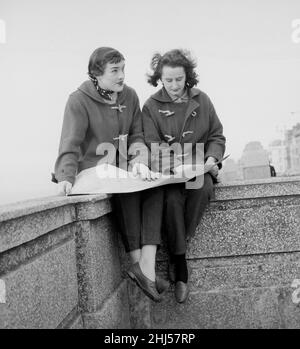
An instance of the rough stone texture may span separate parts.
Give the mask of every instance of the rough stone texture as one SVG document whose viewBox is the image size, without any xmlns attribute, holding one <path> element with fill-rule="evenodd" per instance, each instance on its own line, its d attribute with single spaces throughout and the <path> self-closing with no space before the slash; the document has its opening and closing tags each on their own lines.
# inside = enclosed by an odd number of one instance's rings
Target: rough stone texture
<svg viewBox="0 0 300 349">
<path fill-rule="evenodd" d="M 84 327 L 83 320 L 81 315 L 79 315 L 74 321 L 73 323 L 69 324 L 70 325 L 66 328 L 69 329 L 84 329 Z"/>
<path fill-rule="evenodd" d="M 300 178 L 284 182 L 277 179 L 265 181 L 261 181 L 261 183 L 238 183 L 234 185 L 217 185 L 215 192 L 215 200 L 227 200 L 249 198 L 268 197 L 273 196 L 296 195 L 300 195 Z"/>
<path fill-rule="evenodd" d="M 129 304 L 130 314 L 130 323 L 132 329 L 144 329 L 151 328 L 151 319 L 150 315 L 151 311 L 151 304 L 152 302 L 128 276 L 126 272 L 130 265 L 130 263 L 128 255 L 125 251 L 122 241 L 119 233 L 118 237 L 119 253 L 121 264 L 121 274 L 124 279 L 126 279 L 127 285 L 128 300 Z"/>
<path fill-rule="evenodd" d="M 109 199 L 102 199 L 104 200 L 80 203 L 76 204 L 77 220 L 79 221 L 96 219 L 109 213 L 112 211 L 111 205 Z"/>
<path fill-rule="evenodd" d="M 188 256 L 197 258 L 255 254 L 277 252 L 300 251 L 300 196 L 288 197 L 261 199 L 235 200 L 227 202 L 217 202 L 210 205 L 210 210 L 207 210 L 203 219 L 197 229 L 195 236 L 189 245 Z"/>
<path fill-rule="evenodd" d="M 80 291 L 80 306 L 83 311 L 88 312 L 93 312 L 97 310 L 108 296 L 112 293 L 122 280 L 121 273 L 120 262 L 118 252 L 118 241 L 116 232 L 113 231 L 111 223 L 108 216 L 105 216 L 100 219 L 93 221 L 79 222 L 77 228 L 77 235 L 76 239 L 77 245 L 77 262 L 78 276 Z"/>
<path fill-rule="evenodd" d="M 19 265 L 27 263 L 31 259 L 48 251 L 56 246 L 66 242 L 68 240 L 75 239 L 74 224 L 69 224 L 37 238 L 22 245 L 1 253 L 0 256 L 0 274 L 6 274 L 11 271 L 19 267 Z"/>
<path fill-rule="evenodd" d="M 167 293 L 163 304 L 151 303 L 151 321 L 148 328 L 287 328 L 300 328 L 300 228 L 300 200 L 298 182 L 274 183 L 284 196 L 275 196 L 276 187 L 263 183 L 259 194 L 259 184 L 250 194 L 261 198 L 236 199 L 247 195 L 247 187 L 234 188 L 230 195 L 221 200 L 218 191 L 224 188 L 217 188 L 217 200 L 211 204 L 197 230 L 195 237 L 190 241 L 188 251 L 190 283 L 190 296 L 185 304 L 176 303 L 174 295 L 174 286 Z M 161 276 L 167 277 L 167 254 L 163 247 L 158 256 L 158 271 Z M 143 326 L 146 315 L 144 310 L 137 321 Z"/>
<path fill-rule="evenodd" d="M 152 302 L 140 289 L 131 279 L 127 279 L 127 288 L 129 305 L 130 315 L 130 324 L 132 329 L 146 329 L 151 328 L 151 304 Z"/>
<path fill-rule="evenodd" d="M 121 234 L 118 232 L 117 231 L 118 246 L 119 256 L 121 268 L 121 273 L 123 278 L 127 278 L 128 276 L 126 271 L 127 271 L 131 264 L 130 260 L 129 255 L 125 250 L 124 245 L 121 238 Z"/>
<path fill-rule="evenodd" d="M 169 296 L 163 306 L 152 304 L 152 328 L 162 329 L 163 328 L 207 329 L 222 328 L 226 329 L 243 328 L 249 329 L 270 328 L 274 329 L 279 328 L 300 328 L 300 308 L 291 301 L 291 287 L 270 287 L 266 288 L 255 288 L 241 289 L 213 292 L 192 292 L 185 304 L 177 304 L 174 298 L 173 293 L 169 293 Z"/>
<path fill-rule="evenodd" d="M 238 180 L 233 182 L 227 183 L 221 183 L 217 184 L 217 187 L 224 187 L 228 186 L 231 187 L 237 185 L 243 185 L 264 184 L 281 183 L 285 183 L 287 184 L 291 182 L 299 182 L 300 180 L 300 176 L 298 175 L 299 176 L 279 177 L 272 177 L 265 179 L 245 180 Z"/>
<path fill-rule="evenodd" d="M 199 260 L 189 260 L 190 272 L 190 279 L 195 288 L 204 291 L 213 291 L 228 290 L 238 288 L 268 287 L 277 286 L 284 286 L 291 285 L 294 279 L 300 276 L 300 253 L 297 252 L 293 253 L 287 253 L 267 255 L 245 256 L 241 257 L 213 259 Z"/>
<path fill-rule="evenodd" d="M 57 327 L 56 329 L 83 329 L 83 322 L 81 312 L 80 314 L 79 310 L 77 305 L 67 316 Z"/>
<path fill-rule="evenodd" d="M 284 286 L 291 285 L 294 279 L 300 278 L 300 252 L 292 253 L 268 254 L 262 255 L 244 256 L 220 258 L 196 259 L 188 259 L 188 266 L 191 283 L 191 289 L 198 289 L 202 291 L 220 291 L 238 288 L 265 287 L 270 287 L 276 285 Z M 158 273 L 163 277 L 167 279 L 167 262 L 158 262 L 157 269 Z"/>
<path fill-rule="evenodd" d="M 6 282 L 6 304 L 2 304 L 0 311 L 0 328 L 56 328 L 78 303 L 78 299 L 76 269 L 75 246 L 74 241 L 70 241 L 48 252 L 33 259 L 30 263 L 24 264 L 14 271 L 0 277 Z"/>
<path fill-rule="evenodd" d="M 55 208 L 58 208 L 63 206 L 70 205 L 78 203 L 84 203 L 95 202 L 104 200 L 110 197 L 109 195 L 101 194 L 91 195 L 63 196 L 53 196 L 18 202 L 12 204 L 4 205 L 0 205 L 0 222 L 18 218 Z"/>
<path fill-rule="evenodd" d="M 292 296 L 295 291 L 293 286 L 294 280 L 300 277 L 300 252 L 269 255 L 193 260 L 189 260 L 190 282 L 190 296 L 185 304 L 176 303 L 174 295 L 174 287 L 166 294 L 165 301 L 158 305 L 151 303 L 151 325 L 147 328 L 300 328 L 300 299 L 295 303 Z M 166 275 L 166 263 L 160 263 L 160 274 Z M 141 314 L 141 321 L 146 314 Z"/>
<path fill-rule="evenodd" d="M 130 323 L 129 310 L 127 290 L 127 282 L 123 281 L 113 294 L 106 300 L 101 309 L 96 312 L 83 314 L 84 327 L 87 329 L 130 329 L 131 327 Z"/>
<path fill-rule="evenodd" d="M 0 328 L 83 328 L 83 322 L 80 314 L 74 310 L 78 305 L 77 266 L 80 286 L 82 304 L 84 309 L 90 311 L 96 311 L 118 286 L 122 280 L 120 268 L 118 245 L 116 237 L 107 214 L 111 211 L 109 196 L 105 195 L 90 195 L 71 197 L 54 197 L 28 201 L 0 207 L 0 276 L 6 282 L 7 304 L 0 304 Z M 77 248 L 75 248 L 75 234 L 78 242 Z M 75 249 L 79 256 L 76 261 Z M 100 219 L 92 221 L 95 217 Z"/>
<path fill-rule="evenodd" d="M 207 210 L 205 211 L 204 216 L 197 229 L 195 235 L 188 244 L 187 257 L 192 258 L 219 257 L 225 256 L 244 255 L 278 252 L 300 251 L 300 196 L 275 197 L 212 202 Z M 157 254 L 157 261 L 168 260 L 166 249 L 163 245 Z"/>
<path fill-rule="evenodd" d="M 0 252 L 7 250 L 25 243 L 62 226 L 73 222 L 76 220 L 75 213 L 75 207 L 68 205 L 59 208 L 55 208 L 41 212 L 32 214 L 2 222 L 0 225 Z"/>
<path fill-rule="evenodd" d="M 0 304 L 0 328 L 197 328 L 299 328 L 299 289 L 295 289 L 295 281 L 300 279 L 299 261 L 300 247 L 300 197 L 299 188 L 300 178 L 284 182 L 271 178 L 269 185 L 263 181 L 256 183 L 249 181 L 246 186 L 219 186 L 216 190 L 216 202 L 212 202 L 195 236 L 189 245 L 188 255 L 190 271 L 191 293 L 186 304 L 182 305 L 175 303 L 173 291 L 167 292 L 163 303 L 154 304 L 131 281 L 121 280 L 128 266 L 128 259 L 110 216 L 111 206 L 107 196 L 98 195 L 38 200 L 0 209 L 0 272 L 0 278 L 5 281 L 7 304 Z M 166 256 L 163 247 L 158 255 L 158 270 L 161 275 L 166 275 Z M 80 317 L 80 311 L 85 311 L 84 317 Z M 78 286 L 81 297 L 78 302 Z M 75 256 L 75 234 L 77 261 Z"/>
<path fill-rule="evenodd" d="M 0 207 L 0 252 L 13 248 L 67 224 L 80 220 L 94 219 L 110 212 L 111 208 L 109 198 L 111 196 L 103 195 L 83 195 L 85 196 L 62 197 L 53 197 L 35 200 L 29 200 L 22 203 L 16 203 Z"/>
</svg>

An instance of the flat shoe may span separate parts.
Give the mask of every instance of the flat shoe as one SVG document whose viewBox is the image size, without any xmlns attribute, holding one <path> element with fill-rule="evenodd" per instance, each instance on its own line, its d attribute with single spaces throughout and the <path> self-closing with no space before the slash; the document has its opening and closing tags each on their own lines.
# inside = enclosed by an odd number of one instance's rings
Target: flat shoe
<svg viewBox="0 0 300 349">
<path fill-rule="evenodd" d="M 144 275 L 142 271 L 138 262 L 134 264 L 128 269 L 127 273 L 132 280 L 136 282 L 136 283 L 147 296 L 151 299 L 156 302 L 160 302 L 162 299 L 157 290 L 156 286 L 156 282 L 152 281 Z"/>
<path fill-rule="evenodd" d="M 175 297 L 177 302 L 180 303 L 181 303 L 185 302 L 188 296 L 189 292 L 188 283 L 185 283 L 181 281 L 177 281 L 175 287 Z"/>
</svg>

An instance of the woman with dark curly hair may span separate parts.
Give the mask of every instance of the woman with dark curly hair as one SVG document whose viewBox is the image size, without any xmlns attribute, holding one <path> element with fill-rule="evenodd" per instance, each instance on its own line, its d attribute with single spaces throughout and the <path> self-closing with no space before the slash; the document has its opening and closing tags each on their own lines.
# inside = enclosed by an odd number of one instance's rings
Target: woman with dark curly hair
<svg viewBox="0 0 300 349">
<path fill-rule="evenodd" d="M 148 169 L 148 150 L 145 144 L 142 128 L 142 118 L 138 96 L 132 88 L 124 84 L 125 58 L 119 51 L 109 47 L 100 47 L 93 52 L 89 60 L 88 69 L 89 80 L 82 83 L 78 89 L 71 94 L 66 105 L 58 157 L 55 166 L 55 174 L 52 180 L 58 183 L 59 193 L 64 195 L 69 193 L 77 175 L 80 171 L 97 165 L 107 154 L 102 154 L 97 150 L 99 145 L 106 143 L 112 144 L 115 148 L 116 153 L 114 165 L 127 170 L 127 165 L 129 165 L 128 169 L 145 180 L 154 180 L 157 176 Z M 115 212 L 126 251 L 131 257 L 132 265 L 128 271 L 129 275 L 144 292 L 148 297 L 157 302 L 161 300 L 161 292 L 169 285 L 166 281 L 156 278 L 155 269 L 155 258 L 157 247 L 160 243 L 160 237 L 163 201 L 163 192 L 160 187 L 140 192 L 117 194 L 113 197 Z"/>
<path fill-rule="evenodd" d="M 157 160 L 157 154 L 153 154 L 153 149 L 162 149 L 153 147 L 153 143 L 157 145 L 167 144 L 176 150 L 175 144 L 180 145 L 179 150 L 189 144 L 193 157 L 198 143 L 204 144 L 204 163 L 211 166 L 211 170 L 204 175 L 202 188 L 190 189 L 181 183 L 165 186 L 165 204 L 164 209 L 165 229 L 170 256 L 169 267 L 169 277 L 175 284 L 175 298 L 180 304 L 188 298 L 188 271 L 186 257 L 187 240 L 193 235 L 207 205 L 213 193 L 213 186 L 222 163 L 216 164 L 223 157 L 225 149 L 225 138 L 223 134 L 223 129 L 212 103 L 205 93 L 193 87 L 199 82 L 195 70 L 196 64 L 191 58 L 188 51 L 174 49 L 162 55 L 154 54 L 151 63 L 153 74 L 148 75 L 148 82 L 156 87 L 160 81 L 163 87 L 146 101 L 142 110 L 143 118 L 143 125 L 146 144 L 152 149 L 152 158 Z M 157 163 L 152 161 L 151 168 L 157 170 Z M 175 158 L 182 154 L 176 154 Z"/>
</svg>

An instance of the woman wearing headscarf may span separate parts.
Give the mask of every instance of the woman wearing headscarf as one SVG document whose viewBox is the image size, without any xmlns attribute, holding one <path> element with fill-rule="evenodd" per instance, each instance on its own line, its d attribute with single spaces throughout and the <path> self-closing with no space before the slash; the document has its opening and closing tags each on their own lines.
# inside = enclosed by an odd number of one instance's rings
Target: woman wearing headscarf
<svg viewBox="0 0 300 349">
<path fill-rule="evenodd" d="M 65 110 L 58 157 L 55 166 L 54 181 L 58 182 L 60 194 L 69 194 L 77 174 L 81 171 L 97 165 L 105 156 L 103 150 L 101 153 L 101 145 L 111 143 L 116 151 L 113 165 L 127 170 L 127 164 L 135 175 L 139 175 L 143 180 L 156 180 L 156 175 L 148 169 L 148 150 L 144 142 L 144 137 L 142 129 L 142 120 L 138 97 L 133 89 L 124 84 L 124 78 L 125 60 L 123 55 L 115 49 L 108 47 L 100 47 L 93 52 L 89 60 L 88 69 L 89 80 L 84 82 L 77 90 L 70 95 Z M 160 243 L 160 239 L 163 199 L 163 192 L 160 188 L 138 192 L 114 195 L 113 200 L 114 210 L 120 229 L 125 248 L 129 254 L 132 262 L 128 274 L 151 299 L 158 302 L 162 299 L 160 294 L 168 285 L 164 280 L 156 278 L 155 269 L 155 259 L 157 247 Z"/>
<path fill-rule="evenodd" d="M 189 189 L 182 183 L 165 186 L 164 229 L 166 233 L 168 247 L 170 255 L 169 270 L 169 275 L 172 281 L 175 281 L 175 298 L 180 304 L 188 298 L 188 271 L 186 259 L 187 240 L 194 235 L 196 228 L 213 193 L 213 183 L 217 181 L 218 171 L 221 167 L 221 163 L 215 164 L 222 159 L 225 149 L 225 138 L 223 134 L 223 128 L 210 99 L 205 93 L 195 87 L 198 81 L 195 69 L 196 65 L 190 56 L 189 52 L 177 49 L 166 52 L 164 55 L 156 54 L 152 57 L 151 66 L 153 73 L 148 75 L 148 82 L 153 86 L 158 86 L 158 82 L 162 82 L 162 87 L 146 101 L 142 110 L 145 140 L 148 147 L 152 147 L 152 159 L 151 169 L 157 170 L 157 158 L 162 159 L 154 153 L 153 149 L 162 149 L 153 147 L 153 145 L 169 145 L 176 151 L 175 145 L 181 149 L 189 145 L 193 162 L 199 161 L 199 157 L 195 156 L 197 144 L 202 144 L 204 151 L 204 161 L 206 165 L 211 167 L 210 171 L 204 175 L 202 187 L 195 189 Z M 176 164 L 176 157 L 184 154 L 177 154 L 170 164 L 171 170 Z"/>
</svg>

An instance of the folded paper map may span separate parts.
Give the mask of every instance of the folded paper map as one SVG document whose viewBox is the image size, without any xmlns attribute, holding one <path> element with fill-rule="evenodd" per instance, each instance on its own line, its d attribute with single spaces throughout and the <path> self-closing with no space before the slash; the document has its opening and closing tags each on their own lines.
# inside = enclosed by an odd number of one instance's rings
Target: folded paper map
<svg viewBox="0 0 300 349">
<path fill-rule="evenodd" d="M 138 176 L 134 177 L 132 173 L 108 164 L 103 164 L 81 171 L 77 176 L 71 191 L 70 195 L 95 194 L 124 193 L 135 192 L 144 190 L 159 186 L 186 182 L 209 171 L 214 165 L 205 166 L 203 165 L 182 165 L 175 168 L 173 175 L 164 175 L 160 174 L 159 178 L 151 181 L 143 180 Z M 223 161 L 225 158 L 219 161 L 219 162 Z"/>
</svg>

